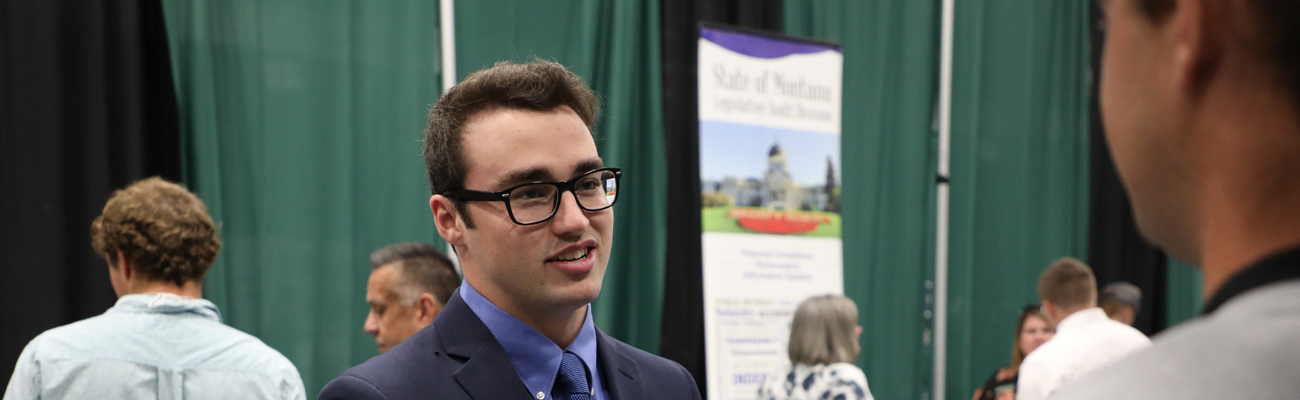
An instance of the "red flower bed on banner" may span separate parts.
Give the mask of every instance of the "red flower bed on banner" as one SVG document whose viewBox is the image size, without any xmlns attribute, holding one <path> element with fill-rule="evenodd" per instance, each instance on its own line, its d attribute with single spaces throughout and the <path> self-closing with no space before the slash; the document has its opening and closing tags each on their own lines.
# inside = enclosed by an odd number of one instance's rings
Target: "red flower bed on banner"
<svg viewBox="0 0 1300 400">
<path fill-rule="evenodd" d="M 830 218 L 822 215 L 803 213 L 749 209 L 730 209 L 725 216 L 736 220 L 741 227 L 757 232 L 775 234 L 795 234 L 809 232 L 815 229 L 821 224 L 830 222 Z"/>
</svg>

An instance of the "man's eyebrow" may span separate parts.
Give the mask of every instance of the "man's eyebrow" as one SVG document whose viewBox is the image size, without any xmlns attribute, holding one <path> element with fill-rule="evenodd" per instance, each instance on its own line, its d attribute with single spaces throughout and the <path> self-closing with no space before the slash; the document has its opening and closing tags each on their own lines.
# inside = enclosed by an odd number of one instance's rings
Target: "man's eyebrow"
<svg viewBox="0 0 1300 400">
<path fill-rule="evenodd" d="M 603 160 L 597 157 L 585 160 L 576 165 L 573 172 L 575 176 L 579 174 L 585 173 L 593 170 L 603 168 L 604 166 Z"/>
<path fill-rule="evenodd" d="M 555 179 L 552 175 L 549 170 L 543 167 L 532 167 L 511 172 L 497 182 L 495 188 L 500 189 L 518 184 L 542 181 L 549 181 Z M 604 164 L 602 159 L 596 157 L 579 162 L 574 169 L 573 175 L 585 173 L 596 169 L 603 168 Z"/>
<path fill-rule="evenodd" d="M 526 169 L 514 171 L 509 173 L 503 178 L 498 181 L 495 187 L 499 189 L 518 183 L 541 181 L 552 179 L 550 171 L 542 167 L 535 167 Z"/>
</svg>

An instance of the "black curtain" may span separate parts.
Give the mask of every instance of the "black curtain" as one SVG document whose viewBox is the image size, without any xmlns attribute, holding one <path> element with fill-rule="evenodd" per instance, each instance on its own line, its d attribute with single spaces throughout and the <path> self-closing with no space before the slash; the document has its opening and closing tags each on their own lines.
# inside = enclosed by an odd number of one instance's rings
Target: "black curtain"
<svg viewBox="0 0 1300 400">
<path fill-rule="evenodd" d="M 664 120 L 668 170 L 668 228 L 666 281 L 660 355 L 682 364 L 692 373 L 702 393 L 707 397 L 707 383 L 705 379 L 703 294 L 702 271 L 698 137 L 697 54 L 698 29 L 700 24 L 706 22 L 780 32 L 782 28 L 782 0 L 663 0 L 661 4 Z"/>
<path fill-rule="evenodd" d="M 1163 252 L 1147 243 L 1137 231 L 1127 193 L 1118 176 L 1106 143 L 1099 105 L 1100 64 L 1105 35 L 1103 13 L 1094 1 L 1091 14 L 1091 89 L 1090 188 L 1089 264 L 1093 269 L 1100 287 L 1113 282 L 1126 281 L 1143 289 L 1142 307 L 1134 326 L 1149 336 L 1166 328 L 1167 290 L 1167 259 Z"/>
<path fill-rule="evenodd" d="M 150 175 L 176 181 L 180 179 L 180 152 L 177 113 L 161 3 L 152 1 L 72 2 L 37 0 L 0 0 L 0 189 L 0 270 L 0 380 L 7 382 L 22 348 L 42 331 L 105 312 L 117 300 L 108 280 L 105 262 L 95 255 L 89 244 L 89 225 L 99 213 L 111 191 Z"/>
</svg>

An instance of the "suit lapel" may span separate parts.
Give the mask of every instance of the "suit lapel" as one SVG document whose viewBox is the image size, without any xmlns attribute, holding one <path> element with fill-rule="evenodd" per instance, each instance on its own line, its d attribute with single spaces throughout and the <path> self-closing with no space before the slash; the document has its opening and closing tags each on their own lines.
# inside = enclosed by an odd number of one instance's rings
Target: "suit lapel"
<svg viewBox="0 0 1300 400">
<path fill-rule="evenodd" d="M 642 400 L 644 392 L 637 379 L 639 377 L 637 363 L 622 353 L 616 343 L 602 331 L 597 328 L 597 348 L 599 364 L 603 381 L 612 400 Z"/>
<path fill-rule="evenodd" d="M 493 399 L 516 399 L 522 396 L 533 397 L 517 374 L 504 350 L 485 325 L 461 298 L 457 289 L 442 312 L 437 316 L 434 322 L 445 349 L 449 355 L 468 359 L 452 376 L 472 399 L 488 400 Z"/>
<path fill-rule="evenodd" d="M 483 347 L 460 368 L 453 375 L 456 380 L 472 399 L 508 399 L 531 398 L 529 390 L 520 379 L 505 353 L 496 341 L 492 340 L 484 343 Z"/>
</svg>

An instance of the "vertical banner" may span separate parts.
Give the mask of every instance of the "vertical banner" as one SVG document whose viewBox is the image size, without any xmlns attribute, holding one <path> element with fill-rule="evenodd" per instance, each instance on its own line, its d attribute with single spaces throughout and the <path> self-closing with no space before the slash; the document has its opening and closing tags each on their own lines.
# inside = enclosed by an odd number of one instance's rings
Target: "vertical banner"
<svg viewBox="0 0 1300 400">
<path fill-rule="evenodd" d="M 700 30 L 698 68 L 700 167 L 706 367 L 710 399 L 754 399 L 765 375 L 788 364 L 787 345 L 793 312 L 800 301 L 814 295 L 843 293 L 840 203 L 840 145 L 843 53 L 838 45 L 768 34 L 706 26 Z"/>
</svg>

